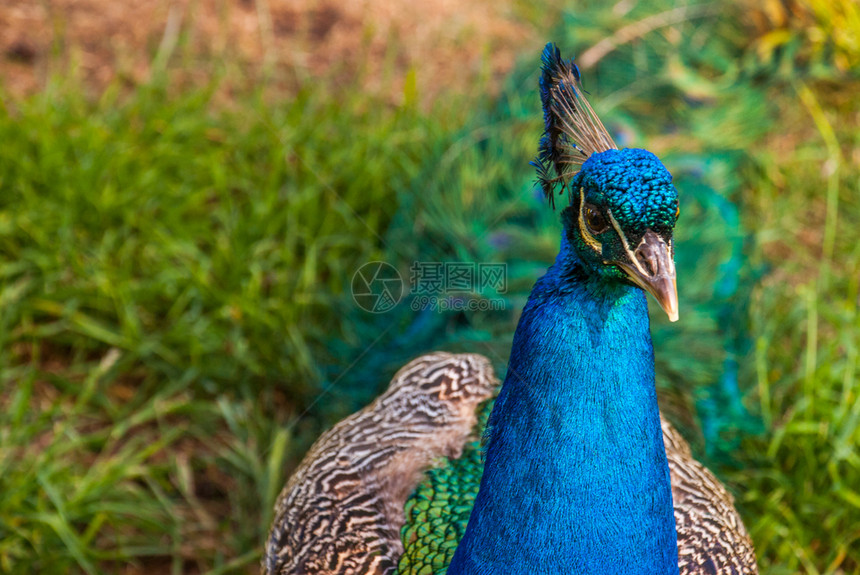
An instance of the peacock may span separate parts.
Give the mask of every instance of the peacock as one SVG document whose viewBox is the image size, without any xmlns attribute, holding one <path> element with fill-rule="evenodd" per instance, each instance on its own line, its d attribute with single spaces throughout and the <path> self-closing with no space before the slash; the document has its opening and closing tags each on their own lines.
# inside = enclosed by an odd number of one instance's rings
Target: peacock
<svg viewBox="0 0 860 575">
<path fill-rule="evenodd" d="M 363 410 L 339 423 L 316 442 L 280 495 L 264 553 L 263 572 L 274 574 L 487 574 L 504 573 L 757 574 L 753 545 L 726 489 L 692 455 L 688 444 L 659 413 L 646 293 L 652 295 L 673 322 L 679 318 L 672 232 L 681 211 L 671 175 L 653 153 L 639 149 L 619 149 L 583 95 L 578 67 L 550 43 L 543 49 L 540 88 L 545 124 L 535 165 L 540 183 L 551 205 L 566 194 L 561 245 L 556 261 L 536 283 L 520 316 L 504 381 L 499 389 L 488 359 L 475 355 L 430 354 L 412 361 L 396 375 L 385 394 Z"/>
</svg>

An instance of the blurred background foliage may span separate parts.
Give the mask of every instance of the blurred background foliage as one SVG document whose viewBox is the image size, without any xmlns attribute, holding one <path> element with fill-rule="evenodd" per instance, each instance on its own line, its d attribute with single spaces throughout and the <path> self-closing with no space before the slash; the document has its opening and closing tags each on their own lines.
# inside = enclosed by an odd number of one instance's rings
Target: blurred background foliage
<svg viewBox="0 0 860 575">
<path fill-rule="evenodd" d="M 458 50 L 482 54 L 467 83 L 429 86 L 418 62 L 397 57 L 411 40 L 391 32 L 381 55 L 369 41 L 356 60 L 380 65 L 330 67 L 317 75 L 299 74 L 287 59 L 263 58 L 259 69 L 228 58 L 203 59 L 187 50 L 193 10 L 150 50 L 151 72 L 140 82 L 121 75 L 97 90 L 76 72 L 74 50 L 57 49 L 38 92 L 3 96 L 0 112 L 0 556 L 0 571 L 15 573 L 255 572 L 274 500 L 287 475 L 322 429 L 371 400 L 403 361 L 436 348 L 485 352 L 503 373 L 516 319 L 532 284 L 555 257 L 560 225 L 535 188 L 529 167 L 542 126 L 536 84 L 539 51 L 547 39 L 576 55 L 592 100 L 621 145 L 646 147 L 660 156 L 675 176 L 683 202 L 677 238 L 682 321 L 671 325 L 653 313 L 661 402 L 707 464 L 731 487 L 755 542 L 763 573 L 860 573 L 860 316 L 860 22 L 854 1 L 772 0 L 751 8 L 729 0 L 680 6 L 666 0 L 568 3 L 510 2 L 509 15 L 525 30 L 509 72 L 500 75 L 488 64 L 493 41 L 473 42 L 467 32 L 451 41 Z M 463 298 L 500 297 L 505 309 L 485 312 L 413 312 L 410 295 L 388 314 L 371 315 L 354 304 L 349 290 L 353 274 L 365 261 L 395 264 L 408 285 L 413 261 L 506 262 L 508 287 L 504 294 L 465 294 Z"/>
</svg>

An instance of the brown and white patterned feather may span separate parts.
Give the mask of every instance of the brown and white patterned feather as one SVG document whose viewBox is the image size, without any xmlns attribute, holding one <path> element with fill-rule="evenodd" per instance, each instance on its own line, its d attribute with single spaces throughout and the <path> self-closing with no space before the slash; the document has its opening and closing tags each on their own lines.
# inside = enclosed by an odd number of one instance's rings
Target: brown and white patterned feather
<svg viewBox="0 0 860 575">
<path fill-rule="evenodd" d="M 279 496 L 275 511 L 275 519 L 264 550 L 263 573 L 285 575 L 290 574 L 389 575 L 394 573 L 403 550 L 399 532 L 405 520 L 402 506 L 433 460 L 443 457 L 458 458 L 476 423 L 476 406 L 494 394 L 498 384 L 489 361 L 480 355 L 436 353 L 416 358 L 397 373 L 386 392 L 364 409 L 342 421 L 321 436 L 312 447 Z"/>
<path fill-rule="evenodd" d="M 735 508 L 732 496 L 710 471 L 693 458 L 688 444 L 672 426 L 661 416 L 663 434 L 670 471 L 675 520 L 678 533 L 679 565 L 681 575 L 749 575 L 758 573 L 754 549 L 745 526 Z"/>
</svg>

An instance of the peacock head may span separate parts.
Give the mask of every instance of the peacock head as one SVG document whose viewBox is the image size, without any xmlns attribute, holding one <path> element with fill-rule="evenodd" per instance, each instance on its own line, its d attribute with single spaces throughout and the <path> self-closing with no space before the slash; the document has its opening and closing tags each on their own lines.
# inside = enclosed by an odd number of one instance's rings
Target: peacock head
<svg viewBox="0 0 860 575">
<path fill-rule="evenodd" d="M 678 320 L 678 307 L 673 242 L 673 229 L 679 213 L 678 196 L 670 174 L 656 156 L 643 149 L 611 149 L 590 156 L 569 183 L 571 203 L 563 212 L 565 231 L 579 258 L 591 273 L 607 280 L 633 283 L 653 295 L 672 321 Z"/>
<path fill-rule="evenodd" d="M 538 171 L 538 178 L 554 207 L 556 190 L 568 192 L 570 203 L 562 213 L 566 236 L 588 273 L 606 281 L 631 283 L 652 294 L 673 322 L 678 320 L 678 302 L 674 261 L 673 230 L 679 214 L 678 195 L 669 172 L 655 155 L 643 149 L 617 149 L 611 137 L 585 98 L 581 88 L 579 71 L 573 62 L 561 59 L 558 48 L 548 43 L 542 57 L 541 96 L 544 108 L 545 132 L 541 141 L 539 157 L 533 163 Z"/>
</svg>

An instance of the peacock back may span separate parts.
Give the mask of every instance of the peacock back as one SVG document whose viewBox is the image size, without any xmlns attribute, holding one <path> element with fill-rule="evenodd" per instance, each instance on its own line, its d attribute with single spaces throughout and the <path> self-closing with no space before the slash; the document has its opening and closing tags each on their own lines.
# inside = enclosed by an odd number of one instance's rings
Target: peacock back
<svg viewBox="0 0 860 575">
<path fill-rule="evenodd" d="M 406 521 L 401 531 L 404 551 L 399 563 L 397 572 L 402 575 L 425 575 L 445 572 L 464 533 L 479 489 L 483 467 L 480 440 L 467 443 L 459 459 L 445 460 L 440 466 L 430 469 L 404 506 Z M 489 399 L 478 407 L 477 437 L 485 429 L 494 401 Z"/>
</svg>

